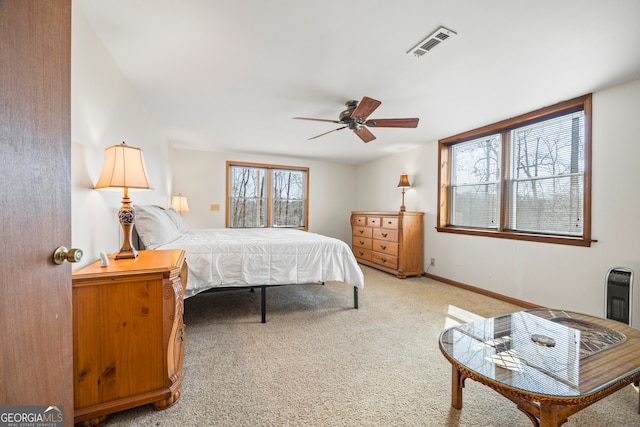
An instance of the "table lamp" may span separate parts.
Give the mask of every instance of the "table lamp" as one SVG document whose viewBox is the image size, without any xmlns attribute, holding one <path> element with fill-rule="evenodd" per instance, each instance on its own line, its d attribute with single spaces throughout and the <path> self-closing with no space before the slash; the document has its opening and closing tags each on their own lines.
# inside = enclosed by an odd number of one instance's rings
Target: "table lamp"
<svg viewBox="0 0 640 427">
<path fill-rule="evenodd" d="M 406 211 L 406 208 L 404 202 L 405 191 L 406 189 L 411 187 L 408 177 L 406 174 L 402 174 L 400 177 L 399 183 L 398 183 L 397 187 L 402 189 L 402 204 L 400 210 L 402 212 Z"/>
<path fill-rule="evenodd" d="M 138 148 L 129 146 L 124 143 L 106 148 L 102 172 L 94 189 L 114 190 L 123 189 L 124 193 L 121 207 L 118 213 L 118 217 L 123 231 L 123 244 L 115 259 L 125 259 L 136 258 L 138 254 L 137 250 L 131 244 L 131 234 L 135 219 L 135 210 L 128 195 L 129 189 L 142 190 L 147 190 L 151 188 L 146 169 L 142 150 Z"/>
<path fill-rule="evenodd" d="M 180 193 L 176 196 L 172 197 L 171 207 L 181 215 L 182 215 L 183 212 L 189 212 L 190 210 L 188 204 L 187 198 Z"/>
</svg>

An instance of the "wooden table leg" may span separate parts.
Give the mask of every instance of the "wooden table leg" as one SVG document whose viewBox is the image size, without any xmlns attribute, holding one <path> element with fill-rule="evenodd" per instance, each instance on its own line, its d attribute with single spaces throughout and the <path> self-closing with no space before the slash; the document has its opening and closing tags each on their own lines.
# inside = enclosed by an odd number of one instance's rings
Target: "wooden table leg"
<svg viewBox="0 0 640 427">
<path fill-rule="evenodd" d="M 452 407 L 456 409 L 462 409 L 462 391 L 464 380 L 459 370 L 454 366 L 452 366 L 452 398 L 451 396 L 452 402 Z"/>
<path fill-rule="evenodd" d="M 555 406 L 544 402 L 540 404 L 540 414 L 539 423 L 540 427 L 556 427 L 559 425 L 559 421 L 555 410 L 554 412 Z"/>
<path fill-rule="evenodd" d="M 579 406 L 554 404 L 550 402 L 540 402 L 539 427 L 557 427 L 567 422 L 569 416 L 579 411 L 582 408 Z"/>
</svg>

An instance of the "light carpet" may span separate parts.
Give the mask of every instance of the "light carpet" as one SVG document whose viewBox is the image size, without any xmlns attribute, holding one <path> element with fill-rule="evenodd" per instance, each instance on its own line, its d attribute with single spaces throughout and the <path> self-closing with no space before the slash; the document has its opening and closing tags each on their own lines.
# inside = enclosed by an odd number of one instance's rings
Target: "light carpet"
<svg viewBox="0 0 640 427">
<path fill-rule="evenodd" d="M 366 287 L 360 292 L 360 309 L 353 309 L 353 289 L 342 283 L 271 288 L 267 292 L 267 324 L 260 324 L 260 293 L 243 290 L 229 292 L 200 294 L 185 301 L 185 322 L 187 326 L 182 396 L 174 406 L 163 411 L 156 411 L 149 405 L 110 415 L 105 426 L 463 426 L 530 426 L 531 422 L 515 405 L 492 390 L 468 379 L 463 394 L 463 410 L 457 411 L 450 406 L 451 366 L 438 349 L 438 337 L 444 328 L 477 316 L 490 317 L 521 310 L 516 306 L 423 277 L 400 280 L 391 275 L 363 266 Z M 565 426 L 621 426 L 640 425 L 637 388 L 629 386 L 570 417 Z"/>
</svg>

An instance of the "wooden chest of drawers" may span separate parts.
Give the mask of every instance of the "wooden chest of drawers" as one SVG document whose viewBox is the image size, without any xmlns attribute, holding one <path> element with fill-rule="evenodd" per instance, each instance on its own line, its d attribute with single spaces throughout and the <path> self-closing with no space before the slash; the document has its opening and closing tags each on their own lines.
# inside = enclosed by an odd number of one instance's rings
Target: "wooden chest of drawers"
<svg viewBox="0 0 640 427">
<path fill-rule="evenodd" d="M 353 211 L 351 216 L 352 236 L 352 250 L 358 262 L 396 275 L 399 279 L 423 274 L 423 212 L 383 212 Z"/>
<path fill-rule="evenodd" d="M 76 271 L 72 274 L 74 367 L 74 421 L 76 425 L 93 426 L 105 421 L 107 414 L 150 403 L 157 409 L 167 408 L 177 401 L 181 393 L 185 330 L 183 319 L 183 297 L 187 279 L 187 268 L 184 251 L 180 250 L 139 251 L 138 258 L 117 260 L 109 256 L 110 265 L 102 268 L 98 262 Z"/>
</svg>

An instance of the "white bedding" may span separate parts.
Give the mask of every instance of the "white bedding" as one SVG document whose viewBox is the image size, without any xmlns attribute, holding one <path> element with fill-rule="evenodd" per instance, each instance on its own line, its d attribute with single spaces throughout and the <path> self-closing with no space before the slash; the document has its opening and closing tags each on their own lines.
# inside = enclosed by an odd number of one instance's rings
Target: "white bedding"
<svg viewBox="0 0 640 427">
<path fill-rule="evenodd" d="M 364 277 L 349 246 L 343 241 L 318 234 L 290 229 L 236 229 L 223 228 L 192 230 L 181 234 L 177 239 L 157 247 L 156 249 L 185 249 L 189 273 L 185 297 L 189 297 L 211 288 L 220 287 L 302 284 L 338 281 L 359 288 L 364 287 Z"/>
</svg>

